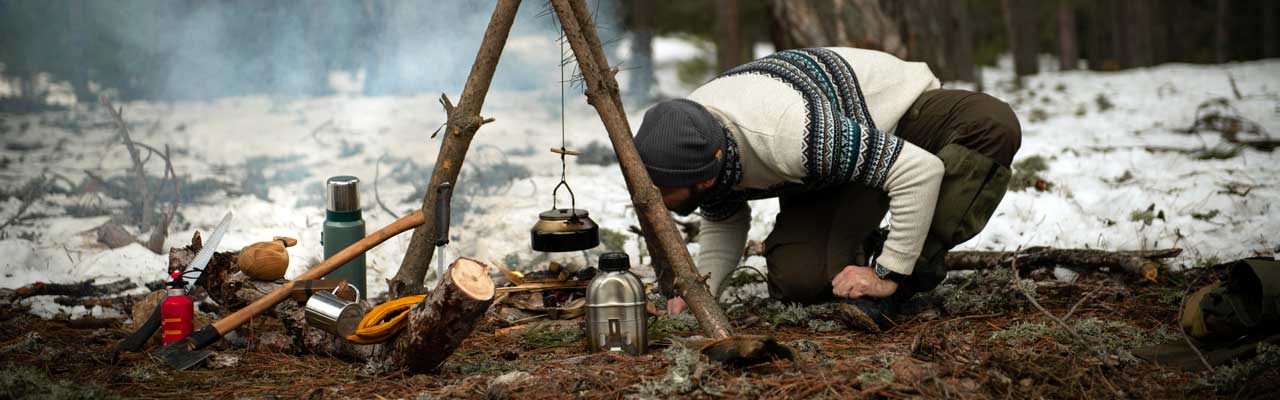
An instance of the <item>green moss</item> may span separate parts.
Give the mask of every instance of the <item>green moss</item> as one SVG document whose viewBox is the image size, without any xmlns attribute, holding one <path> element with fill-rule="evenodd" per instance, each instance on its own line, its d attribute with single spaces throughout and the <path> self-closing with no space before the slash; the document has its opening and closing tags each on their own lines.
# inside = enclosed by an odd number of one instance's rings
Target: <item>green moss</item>
<svg viewBox="0 0 1280 400">
<path fill-rule="evenodd" d="M 682 342 L 678 341 L 663 351 L 663 357 L 667 360 L 668 366 L 666 372 L 661 379 L 650 380 L 646 379 L 640 385 L 640 398 L 668 398 L 679 395 L 687 395 L 702 386 L 707 386 L 707 382 L 695 382 L 693 376 L 698 369 L 709 370 L 716 368 L 715 366 L 703 361 L 700 354 L 688 348 Z"/>
<path fill-rule="evenodd" d="M 1230 365 L 1218 367 L 1206 373 L 1195 382 L 1199 385 L 1223 392 L 1236 392 L 1243 385 L 1265 372 L 1280 367 L 1280 346 L 1262 342 L 1257 344 L 1257 353 L 1253 358 L 1242 361 L 1235 361 Z"/>
<path fill-rule="evenodd" d="M 12 343 L 0 348 L 0 354 L 5 354 L 17 352 L 31 354 L 37 354 L 44 349 L 44 339 L 38 332 L 28 332 L 20 338 Z"/>
<path fill-rule="evenodd" d="M 650 340 L 663 340 L 677 334 L 682 334 L 698 332 L 700 326 L 696 319 L 688 312 L 679 314 L 659 316 L 648 325 L 648 336 Z"/>
<path fill-rule="evenodd" d="M 884 368 L 874 370 L 860 373 L 857 378 L 862 388 L 866 388 L 879 385 L 883 385 L 892 383 L 896 377 L 890 369 Z"/>
<path fill-rule="evenodd" d="M 1028 117 L 1028 121 L 1034 123 L 1038 122 L 1042 122 L 1048 119 L 1049 115 L 1047 111 L 1041 108 L 1036 107 L 1032 109 Z"/>
<path fill-rule="evenodd" d="M 545 324 L 533 328 L 521 337 L 522 347 L 527 350 L 551 347 L 556 347 L 569 345 L 582 340 L 585 336 L 582 329 L 576 327 L 565 327 L 554 324 Z"/>
<path fill-rule="evenodd" d="M 517 369 L 515 365 L 509 362 L 484 358 L 461 363 L 449 362 L 442 369 L 455 371 L 460 374 L 468 376 L 483 375 L 495 375 L 513 371 Z"/>
<path fill-rule="evenodd" d="M 1236 146 L 1228 145 L 1226 146 L 1217 146 L 1210 148 L 1204 148 L 1193 153 L 1193 157 L 1198 160 L 1223 160 L 1237 158 L 1241 153 L 1243 146 Z"/>
<path fill-rule="evenodd" d="M 1130 213 L 1130 220 L 1136 222 L 1142 222 L 1146 225 L 1151 225 L 1153 221 L 1157 219 L 1164 220 L 1165 218 L 1162 210 L 1156 210 L 1154 203 L 1144 210 L 1136 210 Z"/>
<path fill-rule="evenodd" d="M 1197 220 L 1208 221 L 1212 220 L 1220 214 L 1220 210 L 1216 209 L 1211 209 L 1203 213 L 1195 212 L 1197 213 L 1192 213 L 1192 217 Z"/>
<path fill-rule="evenodd" d="M 822 347 L 821 344 L 809 339 L 796 339 L 786 343 L 786 345 L 802 353 L 815 353 L 821 351 Z"/>
<path fill-rule="evenodd" d="M 1010 181 L 1009 187 L 1011 191 L 1020 191 L 1036 187 L 1037 182 L 1045 180 L 1040 174 L 1048 170 L 1048 161 L 1043 156 L 1035 155 L 1018 161 L 1013 164 L 1013 175 Z"/>
<path fill-rule="evenodd" d="M 819 333 L 825 333 L 837 331 L 843 328 L 843 324 L 828 320 L 813 319 L 808 321 L 808 326 L 811 331 Z"/>
<path fill-rule="evenodd" d="M 1179 337 L 1175 331 L 1167 328 L 1160 328 L 1149 331 L 1138 328 L 1119 320 L 1103 320 L 1095 318 L 1073 319 L 1065 322 L 1084 342 L 1080 342 L 1068 331 L 1055 323 L 1047 323 L 1022 321 L 1014 324 L 1006 329 L 996 332 L 991 336 L 992 340 L 1033 342 L 1043 337 L 1049 337 L 1067 346 L 1072 352 L 1083 353 L 1089 352 L 1115 359 L 1125 364 L 1134 364 L 1140 360 L 1131 353 L 1136 349 L 1170 341 Z"/>
<path fill-rule="evenodd" d="M 43 372 L 33 368 L 23 366 L 0 369 L 0 398 L 11 399 L 110 399 L 121 398 L 101 388 L 84 382 L 70 382 L 52 379 Z"/>
<path fill-rule="evenodd" d="M 1104 112 L 1114 108 L 1114 105 L 1106 95 L 1099 93 L 1095 98 L 1095 102 L 1098 107 L 1100 111 Z"/>
</svg>

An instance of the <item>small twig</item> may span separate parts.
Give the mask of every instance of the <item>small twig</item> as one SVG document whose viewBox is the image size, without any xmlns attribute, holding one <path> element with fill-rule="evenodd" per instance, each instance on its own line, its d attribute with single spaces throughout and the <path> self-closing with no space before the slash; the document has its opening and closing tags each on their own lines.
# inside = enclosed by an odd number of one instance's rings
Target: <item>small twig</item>
<svg viewBox="0 0 1280 400">
<path fill-rule="evenodd" d="M 319 125 L 310 132 L 310 137 L 319 144 L 323 146 L 328 146 L 320 139 L 318 135 L 323 129 L 332 125 L 334 121 L 330 119 Z"/>
<path fill-rule="evenodd" d="M 1242 101 L 1243 97 L 1239 90 L 1235 78 L 1228 70 L 1227 74 L 1231 88 L 1235 98 Z"/>
<path fill-rule="evenodd" d="M 161 254 L 163 250 L 163 246 L 168 234 L 168 229 L 173 220 L 180 205 L 181 198 L 180 183 L 178 177 L 171 161 L 170 149 L 166 143 L 163 154 L 151 148 L 151 150 L 165 161 L 165 174 L 159 189 L 163 190 L 164 184 L 164 180 L 170 182 L 173 187 L 174 198 L 168 209 L 152 230 L 151 235 L 147 242 L 146 247 L 157 254 Z M 144 146 L 150 149 L 150 146 Z"/>
<path fill-rule="evenodd" d="M 1050 312 L 1045 308 L 1031 295 L 1030 291 L 1023 287 L 1019 272 L 1017 266 L 1018 253 L 1016 250 L 1012 260 L 1013 284 L 1018 291 L 1037 309 L 1065 330 L 1077 341 L 1082 344 L 1087 343 L 1075 330 L 1058 317 Z"/>
<path fill-rule="evenodd" d="M 373 189 L 375 196 L 376 203 L 378 204 L 381 209 L 394 219 L 400 218 L 386 206 L 380 197 L 378 186 L 380 175 L 380 162 L 387 156 L 384 154 L 375 162 L 375 177 L 373 183 Z"/>
<path fill-rule="evenodd" d="M 152 194 L 148 188 L 144 166 L 140 153 L 130 136 L 127 125 L 123 119 L 122 110 L 114 107 L 107 96 L 100 96 L 100 103 L 106 107 L 112 116 L 133 162 L 133 171 L 135 178 L 135 187 L 141 199 L 141 220 L 139 226 L 143 228 L 150 226 L 153 212 L 151 208 L 153 200 Z"/>
<path fill-rule="evenodd" d="M 1070 319 L 1070 318 L 1078 308 L 1093 296 L 1097 292 L 1103 288 L 1100 286 L 1085 294 L 1085 296 L 1071 307 L 1068 312 L 1062 319 Z"/>
<path fill-rule="evenodd" d="M 35 180 L 30 186 L 27 193 L 23 197 L 23 202 L 18 209 L 16 213 L 0 226 L 0 233 L 6 228 L 20 221 L 27 210 L 35 201 L 43 197 L 44 192 L 44 188 L 47 182 L 43 172 L 40 177 Z"/>
</svg>

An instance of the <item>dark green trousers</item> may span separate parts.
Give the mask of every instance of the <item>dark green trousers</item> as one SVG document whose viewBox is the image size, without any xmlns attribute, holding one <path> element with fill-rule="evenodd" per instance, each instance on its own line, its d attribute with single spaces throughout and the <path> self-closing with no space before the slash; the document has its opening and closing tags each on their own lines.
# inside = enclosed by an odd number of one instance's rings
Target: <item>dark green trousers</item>
<svg viewBox="0 0 1280 400">
<path fill-rule="evenodd" d="M 946 251 L 978 234 L 991 217 L 1007 189 L 1011 160 L 1020 146 L 1021 132 L 1016 116 L 1007 104 L 986 94 L 968 91 L 939 89 L 922 94 L 898 123 L 895 135 L 936 155 L 944 162 L 945 171 L 933 220 L 922 252 L 913 272 L 900 287 L 899 294 L 906 295 L 933 289 L 947 276 L 943 261 Z M 848 265 L 867 265 L 867 255 L 875 251 L 872 239 L 889 207 L 887 192 L 857 184 L 847 184 L 823 190 L 787 195 L 780 198 L 780 210 L 773 230 L 765 242 L 769 273 L 768 284 L 771 296 L 782 300 L 804 303 L 833 301 L 831 279 Z"/>
</svg>

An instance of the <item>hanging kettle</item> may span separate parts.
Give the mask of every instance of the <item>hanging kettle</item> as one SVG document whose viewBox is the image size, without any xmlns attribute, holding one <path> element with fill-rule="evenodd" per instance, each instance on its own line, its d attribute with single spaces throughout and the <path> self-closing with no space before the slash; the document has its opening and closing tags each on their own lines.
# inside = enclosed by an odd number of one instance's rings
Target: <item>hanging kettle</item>
<svg viewBox="0 0 1280 400">
<path fill-rule="evenodd" d="M 543 252 L 564 252 L 585 250 L 593 248 L 599 245 L 599 227 L 589 216 L 589 212 L 585 210 L 576 208 L 576 199 L 573 194 L 572 190 L 563 179 L 553 190 L 553 209 L 539 213 L 539 218 L 531 230 L 532 250 Z M 556 195 L 561 185 L 567 189 L 571 197 L 571 208 L 556 208 Z"/>
</svg>

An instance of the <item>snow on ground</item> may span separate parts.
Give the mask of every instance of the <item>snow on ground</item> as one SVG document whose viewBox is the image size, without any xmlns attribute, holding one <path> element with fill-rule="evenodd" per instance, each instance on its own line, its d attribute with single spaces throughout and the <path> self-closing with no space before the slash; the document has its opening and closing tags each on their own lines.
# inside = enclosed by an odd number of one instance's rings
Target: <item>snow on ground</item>
<svg viewBox="0 0 1280 400">
<path fill-rule="evenodd" d="M 1039 155 L 1049 161 L 1043 177 L 1054 185 L 1048 192 L 1022 191 L 1009 193 L 985 231 L 962 248 L 1007 249 L 1037 245 L 1123 249 L 1177 246 L 1188 250 L 1179 263 L 1192 266 L 1202 259 L 1250 256 L 1280 244 L 1280 214 L 1271 206 L 1280 193 L 1280 155 L 1248 149 L 1231 159 L 1202 161 L 1175 151 L 1148 151 L 1148 147 L 1194 150 L 1220 144 L 1217 134 L 1186 135 L 1173 130 L 1191 125 L 1197 105 L 1212 98 L 1229 97 L 1234 108 L 1269 132 L 1280 135 L 1280 59 L 1213 66 L 1171 65 L 1112 73 L 1080 71 L 1044 74 L 1026 79 L 1026 90 L 1012 90 L 1007 68 L 985 71 L 990 93 L 1015 105 L 1026 133 L 1017 160 Z M 320 229 L 324 218 L 321 185 L 328 175 L 351 174 L 362 178 L 364 215 L 371 232 L 395 219 L 377 205 L 373 189 L 393 212 L 401 215 L 419 206 L 412 181 L 405 180 L 404 159 L 427 170 L 434 163 L 440 140 L 427 138 L 445 120 L 436 95 L 372 98 L 344 94 L 319 98 L 289 99 L 254 97 L 175 103 L 123 103 L 136 142 L 174 148 L 176 171 L 195 180 L 211 178 L 227 187 L 186 205 L 165 246 L 184 246 L 196 229 L 207 235 L 225 211 L 237 214 L 219 249 L 227 251 L 276 236 L 296 237 L 288 277 L 295 276 L 321 259 Z M 497 118 L 476 135 L 458 191 L 466 197 L 465 215 L 454 223 L 450 252 L 486 260 L 519 257 L 523 269 L 533 269 L 537 254 L 529 250 L 529 230 L 539 212 L 551 208 L 551 190 L 559 180 L 559 158 L 546 150 L 559 145 L 558 87 L 541 91 L 490 93 L 482 115 Z M 120 209 L 125 202 L 96 193 L 45 196 L 26 211 L 38 217 L 0 232 L 0 287 L 13 288 L 39 281 L 70 282 L 93 278 L 102 283 L 126 278 L 141 283 L 162 279 L 166 260 L 137 244 L 109 251 L 97 243 L 92 230 L 110 217 L 76 218 L 67 216 L 65 208 L 98 205 Z M 43 173 L 81 182 L 87 170 L 108 178 L 126 176 L 131 162 L 104 112 L 81 109 L 55 113 L 1 116 L 7 144 L 39 144 L 34 151 L 6 145 L 0 155 L 11 162 L 0 170 L 8 193 Z M 618 167 L 571 164 L 567 175 L 579 204 L 604 228 L 624 233 L 636 220 Z M 593 109 L 571 90 L 565 135 L 572 149 L 608 139 Z M 697 55 L 697 46 L 674 39 L 656 40 L 660 95 L 679 96 L 691 89 L 673 80 L 676 61 Z M 369 291 L 378 295 L 398 267 L 410 236 L 404 233 L 369 253 Z M 466 188 L 493 175 L 503 161 L 528 168 L 531 177 L 514 180 L 506 188 Z M 766 237 L 778 208 L 776 200 L 753 203 L 752 240 Z M 92 310 L 60 308 L 48 298 L 32 298 L 33 311 L 46 317 L 61 313 L 79 315 Z M 0 204 L 0 221 L 9 220 L 22 203 L 12 196 Z M 1130 217 L 1151 206 L 1165 218 L 1142 222 Z M 255 195 L 245 180 L 252 173 L 271 183 Z M 631 106 L 629 116 L 633 129 L 639 125 L 644 109 Z M 582 253 L 554 255 L 553 259 L 582 264 Z M 641 250 L 632 234 L 625 247 L 635 261 Z M 1244 99 L 1235 101 L 1227 74 L 1233 76 Z M 159 177 L 161 164 L 153 160 L 147 172 Z M 423 187 L 430 178 L 424 172 L 415 183 Z M 1114 106 L 1102 110 L 1099 96 Z M 77 121 L 81 128 L 69 128 L 65 121 Z M 758 256 L 747 264 L 763 266 Z"/>
</svg>

